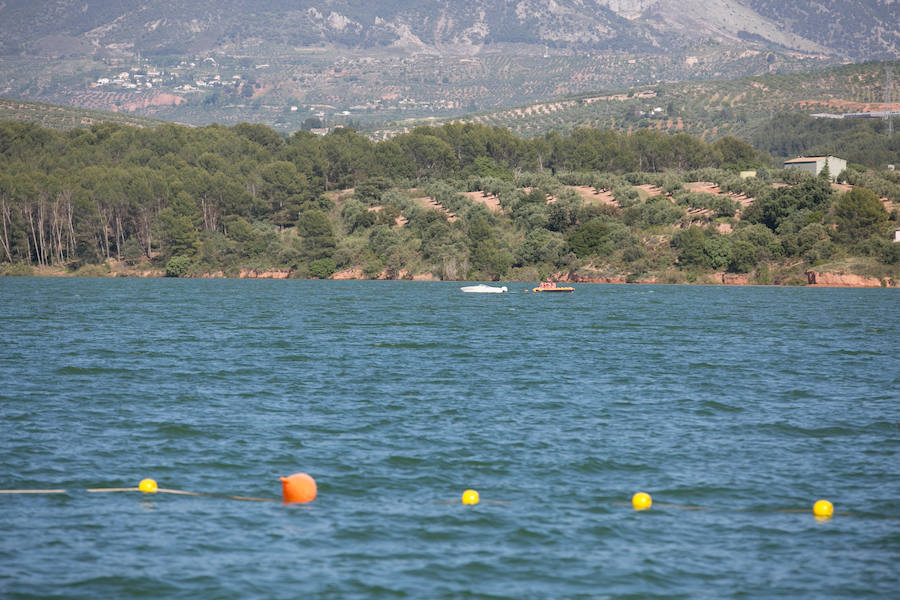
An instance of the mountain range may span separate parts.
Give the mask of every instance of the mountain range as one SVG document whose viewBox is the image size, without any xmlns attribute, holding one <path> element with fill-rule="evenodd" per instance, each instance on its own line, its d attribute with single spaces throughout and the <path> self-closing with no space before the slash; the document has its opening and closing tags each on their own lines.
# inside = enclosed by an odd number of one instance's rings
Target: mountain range
<svg viewBox="0 0 900 600">
<path fill-rule="evenodd" d="M 900 59 L 900 3 L 896 0 L 797 0 L 789 2 L 770 0 L 397 0 L 364 3 L 345 0 L 60 0 L 47 2 L 0 0 L 0 96 L 127 112 L 191 123 L 257 121 L 290 131 L 309 118 L 394 121 L 410 117 L 449 116 L 494 109 L 588 91 L 690 80 L 716 79 L 815 70 L 843 63 Z"/>
<path fill-rule="evenodd" d="M 236 47 L 256 39 L 296 46 L 330 43 L 354 47 L 387 47 L 440 54 L 475 53 L 493 44 L 522 44 L 560 48 L 662 53 L 700 39 L 736 42 L 762 41 L 798 51 L 827 53 L 855 60 L 896 58 L 900 52 L 900 4 L 894 0 L 794 0 L 586 0 L 394 0 L 364 3 L 341 0 L 200 0 L 196 1 L 144 0 L 60 0 L 53 2 L 6 0 L 0 4 L 0 54 L 9 56 L 67 43 L 70 53 L 139 52 L 146 54 L 195 54 Z"/>
</svg>

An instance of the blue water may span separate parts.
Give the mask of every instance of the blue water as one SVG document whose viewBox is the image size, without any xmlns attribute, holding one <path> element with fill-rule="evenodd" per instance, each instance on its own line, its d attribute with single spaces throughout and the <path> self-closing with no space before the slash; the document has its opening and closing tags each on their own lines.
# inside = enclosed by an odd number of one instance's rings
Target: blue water
<svg viewBox="0 0 900 600">
<path fill-rule="evenodd" d="M 582 285 L 572 294 L 525 294 L 518 283 L 505 295 L 463 294 L 457 284 L 397 282 L 63 279 L 0 278 L 0 489 L 64 488 L 65 494 L 0 494 L 0 598 L 135 598 L 897 598 L 900 587 L 900 290 Z M 282 505 L 278 476 L 307 471 L 318 481 L 319 497 L 310 505 Z M 264 498 L 272 502 L 140 492 L 87 493 L 88 488 L 134 486 L 148 476 L 163 488 Z M 810 512 L 819 497 L 835 503 L 836 518 L 819 523 Z M 651 511 L 632 511 L 629 498 L 639 490 L 654 496 Z M 478 489 L 482 503 L 466 507 L 458 501 L 466 488 Z"/>
</svg>

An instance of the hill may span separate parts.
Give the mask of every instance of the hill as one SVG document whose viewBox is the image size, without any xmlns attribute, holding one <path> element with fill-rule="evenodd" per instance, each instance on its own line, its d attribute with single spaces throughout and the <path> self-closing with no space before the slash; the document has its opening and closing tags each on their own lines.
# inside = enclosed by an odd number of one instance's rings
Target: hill
<svg viewBox="0 0 900 600">
<path fill-rule="evenodd" d="M 529 137 L 555 132 L 567 132 L 584 127 L 614 130 L 627 133 L 647 128 L 675 133 L 687 133 L 708 141 L 728 136 L 745 139 L 780 159 L 809 149 L 817 144 L 782 143 L 783 134 L 770 128 L 774 116 L 789 113 L 795 114 L 879 112 L 890 109 L 885 103 L 885 68 L 900 72 L 900 62 L 847 65 L 814 72 L 768 75 L 724 80 L 669 83 L 582 94 L 465 116 L 454 120 L 507 128 L 519 135 Z M 882 133 L 887 129 L 883 119 L 854 119 L 820 124 L 825 139 L 828 131 L 852 129 Z M 417 122 L 409 121 L 378 130 L 375 137 L 387 137 L 415 126 Z M 900 127 L 900 100 L 892 103 L 896 121 Z M 894 82 L 894 99 L 898 100 L 897 86 Z M 419 122 L 434 124 L 442 121 L 429 120 Z M 898 162 L 887 157 L 882 162 Z M 839 144 L 831 152 L 841 151 Z"/>
<path fill-rule="evenodd" d="M 888 164 L 900 164 L 900 135 L 887 136 L 887 122 L 882 118 L 814 119 L 809 114 L 830 112 L 839 113 L 887 110 L 883 102 L 886 67 L 900 72 L 900 62 L 847 65 L 813 73 L 772 75 L 715 81 L 674 83 L 577 95 L 496 111 L 479 113 L 443 120 L 404 120 L 386 127 L 373 127 L 357 122 L 358 130 L 374 139 L 386 139 L 421 125 L 438 125 L 444 122 L 468 122 L 508 129 L 521 137 L 541 136 L 552 133 L 566 134 L 580 128 L 610 129 L 622 133 L 632 133 L 643 129 L 690 134 L 708 142 L 730 136 L 745 140 L 779 161 L 804 154 L 837 154 L 855 163 L 881 169 Z M 98 122 L 113 122 L 142 126 L 154 126 L 165 122 L 128 113 L 96 111 L 20 100 L 0 99 L 0 119 L 27 121 L 58 129 L 89 126 Z M 894 102 L 896 128 L 900 128 L 900 102 Z"/>
<path fill-rule="evenodd" d="M 153 127 L 166 122 L 159 120 L 132 114 L 90 110 L 82 108 L 6 98 L 0 98 L 0 121 L 18 121 L 34 123 L 47 128 L 63 130 L 68 129 L 90 127 L 95 124 L 107 122 L 138 127 Z"/>
<path fill-rule="evenodd" d="M 283 131 L 297 130 L 310 118 L 332 123 L 377 123 L 409 117 L 447 117 L 589 91 L 690 80 L 702 80 L 815 70 L 849 60 L 898 59 L 898 3 L 885 0 L 850 0 L 836 7 L 809 0 L 780 4 L 759 0 L 580 0 L 489 2 L 485 0 L 358 3 L 336 0 L 326 3 L 280 0 L 173 3 L 101 0 L 90 4 L 23 2 L 0 3 L 0 95 L 95 109 L 134 113 L 192 124 L 262 122 Z"/>
<path fill-rule="evenodd" d="M 832 183 L 827 177 L 767 167 L 768 158 L 743 142 L 727 137 L 708 143 L 685 134 L 669 135 L 646 128 L 629 136 L 607 131 L 583 129 L 547 138 L 516 138 L 508 130 L 467 123 L 421 128 L 378 143 L 346 128 L 321 137 L 303 131 L 286 138 L 262 125 L 187 127 L 169 124 L 144 129 L 109 123 L 61 132 L 30 123 L 0 122 L 0 273 L 26 274 L 35 266 L 91 275 L 111 273 L 215 276 L 269 273 L 281 277 L 346 277 L 537 280 L 699 282 L 822 283 L 817 273 L 836 270 L 867 278 L 871 285 L 895 285 L 900 279 L 900 247 L 890 236 L 900 225 L 900 179 L 895 172 L 851 165 Z"/>
<path fill-rule="evenodd" d="M 900 34 L 897 30 L 898 8 L 893 0 L 850 0 L 837 4 L 800 0 L 788 3 L 760 0 L 581 0 L 491 2 L 487 0 L 389 0 L 372 4 L 337 0 L 324 4 L 307 0 L 227 0 L 174 3 L 161 0 L 98 0 L 89 4 L 65 3 L 5 2 L 0 9 L 0 16 L 5 24 L 0 33 L 3 55 L 53 47 L 68 54 L 139 52 L 148 56 L 202 54 L 260 39 L 295 47 L 327 43 L 366 48 L 394 47 L 441 54 L 474 54 L 487 45 L 516 44 L 662 54 L 697 40 L 752 42 L 762 41 L 796 51 L 828 53 L 855 59 L 896 57 L 900 44 Z"/>
</svg>

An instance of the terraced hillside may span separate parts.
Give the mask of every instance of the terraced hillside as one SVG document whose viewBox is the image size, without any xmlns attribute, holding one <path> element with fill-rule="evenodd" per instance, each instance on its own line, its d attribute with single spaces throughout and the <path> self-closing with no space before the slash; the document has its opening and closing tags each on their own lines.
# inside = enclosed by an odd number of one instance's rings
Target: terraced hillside
<svg viewBox="0 0 900 600">
<path fill-rule="evenodd" d="M 158 120 L 134 114 L 90 110 L 81 108 L 5 98 L 0 98 L 0 121 L 6 120 L 30 122 L 52 129 L 69 129 L 87 127 L 103 122 L 111 122 L 140 127 L 153 127 L 165 121 Z"/>
<path fill-rule="evenodd" d="M 553 132 L 566 132 L 582 127 L 593 127 L 628 132 L 643 128 L 689 133 L 707 140 L 730 136 L 748 138 L 760 123 L 778 113 L 844 113 L 889 110 L 885 102 L 885 67 L 892 67 L 894 72 L 900 72 L 900 62 L 842 66 L 818 72 L 772 75 L 726 80 L 661 84 L 563 97 L 556 100 L 523 105 L 519 107 L 475 114 L 458 120 L 508 128 L 520 136 L 530 137 Z M 895 82 L 893 108 L 900 122 L 900 93 Z M 393 131 L 410 128 L 411 123 L 404 123 L 393 129 L 388 128 L 378 135 L 389 135 Z"/>
<path fill-rule="evenodd" d="M 816 113 L 844 113 L 888 110 L 884 102 L 886 71 L 890 67 L 900 75 L 900 62 L 846 65 L 819 72 L 748 77 L 729 80 L 661 84 L 567 96 L 512 108 L 445 119 L 507 128 L 520 137 L 530 138 L 554 132 L 563 134 L 585 126 L 628 133 L 646 129 L 688 134 L 710 141 L 728 136 L 741 138 L 778 159 L 806 154 L 837 154 L 859 164 L 882 168 L 889 164 L 900 164 L 900 134 L 888 139 L 885 119 L 813 119 L 805 115 Z M 88 126 L 100 120 L 148 126 L 164 122 L 123 112 L 102 112 L 16 100 L 0 100 L 0 119 L 28 121 L 59 129 Z M 387 127 L 355 122 L 357 129 L 376 140 L 384 140 L 423 124 L 439 124 L 442 120 L 400 120 Z M 222 124 L 235 124 L 242 115 L 251 117 L 249 122 L 266 123 L 264 108 L 258 105 L 252 113 L 234 113 L 233 118 L 221 120 Z M 896 129 L 900 129 L 900 101 L 893 102 Z M 900 86 L 894 83 L 894 99 L 900 100 Z"/>
</svg>

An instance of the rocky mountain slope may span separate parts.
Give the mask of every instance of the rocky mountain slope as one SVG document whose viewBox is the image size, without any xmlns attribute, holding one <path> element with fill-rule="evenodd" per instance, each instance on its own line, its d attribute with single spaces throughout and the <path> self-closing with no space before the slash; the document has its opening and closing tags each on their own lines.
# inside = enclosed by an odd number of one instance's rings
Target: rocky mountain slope
<svg viewBox="0 0 900 600">
<path fill-rule="evenodd" d="M 499 44 L 521 44 L 559 48 L 664 53 L 698 39 L 773 43 L 797 51 L 833 54 L 856 60 L 897 57 L 900 46 L 900 3 L 893 0 L 848 0 L 842 3 L 801 0 L 787 2 L 772 0 L 516 0 L 501 2 L 482 0 L 392 0 L 370 4 L 343 0 L 235 0 L 176 2 L 165 0 L 59 0 L 54 2 L 0 1 L 0 53 L 7 56 L 51 50 L 67 55 L 88 55 L 98 53 L 191 54 L 239 47 L 254 41 L 280 42 L 293 47 L 321 43 L 444 54 L 476 53 L 484 47 Z"/>
<path fill-rule="evenodd" d="M 557 0 L 391 0 L 363 3 L 346 0 L 58 0 L 54 1 L 0 0 L 0 96 L 135 114 L 193 124 L 263 122 L 284 131 L 315 127 L 309 123 L 364 125 L 405 121 L 410 118 L 439 118 L 506 108 L 568 95 L 667 83 L 813 71 L 842 63 L 900 59 L 900 3 L 896 0 L 848 0 L 841 4 L 823 0 Z"/>
</svg>

